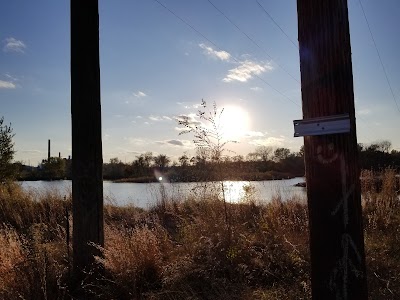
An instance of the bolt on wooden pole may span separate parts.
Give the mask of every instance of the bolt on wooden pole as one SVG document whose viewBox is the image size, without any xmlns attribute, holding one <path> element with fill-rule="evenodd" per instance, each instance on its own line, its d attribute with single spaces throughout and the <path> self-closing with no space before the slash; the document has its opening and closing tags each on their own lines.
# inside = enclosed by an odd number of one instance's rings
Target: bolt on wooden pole
<svg viewBox="0 0 400 300">
<path fill-rule="evenodd" d="M 73 208 L 73 268 L 75 279 L 83 277 L 83 272 L 92 267 L 95 260 L 94 255 L 101 255 L 100 251 L 91 243 L 104 246 L 103 204 L 102 157 L 100 85 L 98 0 L 71 0 L 71 105 L 72 127 L 72 186 Z"/>
<path fill-rule="evenodd" d="M 347 300 L 367 299 L 367 283 L 366 273 L 359 174 L 356 132 L 351 55 L 347 0 L 297 0 L 298 16 L 298 31 L 301 77 L 303 117 L 305 119 L 345 114 L 350 115 L 350 132 L 346 133 L 312 136 L 305 136 L 304 142 L 310 235 L 312 298 L 318 300 L 342 299 Z"/>
</svg>

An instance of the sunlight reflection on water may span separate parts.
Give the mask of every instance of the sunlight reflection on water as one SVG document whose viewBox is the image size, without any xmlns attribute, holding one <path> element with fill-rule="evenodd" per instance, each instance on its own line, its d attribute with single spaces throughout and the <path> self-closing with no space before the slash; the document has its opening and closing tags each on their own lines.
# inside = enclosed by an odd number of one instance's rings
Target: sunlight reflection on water
<svg viewBox="0 0 400 300">
<path fill-rule="evenodd" d="M 115 183 L 108 181 L 103 182 L 105 203 L 109 203 L 122 206 L 129 205 L 133 205 L 144 208 L 147 208 L 159 202 L 163 196 L 172 201 L 180 201 L 192 197 L 199 199 L 206 199 L 213 195 L 218 194 L 222 200 L 223 195 L 221 187 L 221 183 L 216 182 L 190 183 Z M 297 183 L 305 181 L 302 177 L 284 180 L 266 181 L 225 181 L 224 186 L 225 198 L 228 202 L 237 203 L 243 201 L 253 201 L 259 203 L 265 203 L 270 201 L 274 198 L 278 198 L 284 201 L 293 198 L 302 199 L 306 199 L 306 193 L 304 188 L 293 186 Z M 71 181 L 66 180 L 60 181 L 33 181 L 21 182 L 23 189 L 33 192 L 38 191 L 56 191 L 63 196 L 68 196 L 71 192 Z"/>
<path fill-rule="evenodd" d="M 253 186 L 249 183 L 244 181 L 224 181 L 224 185 L 225 195 L 226 199 L 228 202 L 237 203 L 241 201 L 246 200 L 246 197 L 251 197 L 252 187 Z"/>
</svg>

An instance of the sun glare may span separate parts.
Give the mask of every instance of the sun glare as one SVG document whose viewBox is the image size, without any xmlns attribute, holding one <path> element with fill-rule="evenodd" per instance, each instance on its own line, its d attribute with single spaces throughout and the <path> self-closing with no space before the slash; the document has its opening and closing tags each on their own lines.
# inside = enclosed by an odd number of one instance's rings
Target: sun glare
<svg viewBox="0 0 400 300">
<path fill-rule="evenodd" d="M 224 109 L 220 117 L 220 122 L 222 134 L 225 139 L 233 140 L 237 140 L 245 134 L 249 129 L 249 120 L 248 113 L 240 107 L 234 106 L 228 106 L 224 108 Z"/>
</svg>

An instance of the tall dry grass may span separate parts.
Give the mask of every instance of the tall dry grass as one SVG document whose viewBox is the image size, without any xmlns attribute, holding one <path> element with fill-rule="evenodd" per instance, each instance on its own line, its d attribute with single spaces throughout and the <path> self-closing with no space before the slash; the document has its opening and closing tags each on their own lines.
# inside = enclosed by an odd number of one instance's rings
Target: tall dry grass
<svg viewBox="0 0 400 300">
<path fill-rule="evenodd" d="M 211 198 L 200 200 L 191 199 L 181 202 L 164 203 L 150 210 L 134 228 L 119 227 L 109 224 L 106 230 L 108 242 L 104 250 L 105 257 L 102 261 L 114 279 L 112 285 L 119 286 L 118 291 L 124 291 L 124 297 L 160 299 L 270 299 L 281 292 L 281 299 L 288 295 L 286 286 L 294 287 L 292 296 L 298 299 L 306 299 L 309 294 L 308 267 L 307 239 L 298 239 L 298 230 L 307 228 L 306 208 L 295 200 L 285 204 L 279 201 L 263 206 L 254 203 L 230 204 L 228 209 L 231 221 L 230 231 L 226 226 L 225 205 L 223 201 Z"/>
<path fill-rule="evenodd" d="M 165 199 L 158 205 L 148 210 L 128 207 L 105 206 L 105 237 L 104 258 L 98 258 L 98 263 L 104 266 L 105 272 L 97 281 L 81 286 L 88 294 L 98 299 L 305 299 L 310 299 L 307 206 L 300 198 L 282 202 L 279 196 L 264 204 L 257 202 L 249 186 L 244 203 L 227 205 L 212 193 L 179 201 L 175 199 Z M 69 283 L 71 279 L 69 269 L 69 247 L 66 243 L 67 233 L 71 220 L 67 219 L 66 213 L 71 207 L 70 199 L 64 199 L 53 193 L 24 193 L 19 185 L 0 186 L 0 299 L 72 299 Z M 400 220 L 398 190 L 399 179 L 391 169 L 378 174 L 363 171 L 362 182 L 364 218 L 368 276 L 371 299 L 400 299 Z M 229 214 L 229 227 L 225 213 Z"/>
<path fill-rule="evenodd" d="M 362 187 L 366 253 L 368 273 L 368 282 L 371 299 L 400 299 L 400 206 L 399 193 L 400 179 L 396 174 L 394 169 L 389 168 L 379 172 L 363 171 L 361 176 L 362 180 Z"/>
<path fill-rule="evenodd" d="M 382 230 L 389 229 L 393 223 L 398 221 L 399 214 L 398 211 L 400 207 L 399 194 L 400 189 L 399 186 L 400 178 L 396 174 L 396 170 L 389 168 L 377 173 L 368 170 L 364 170 L 361 175 L 364 214 L 366 218 L 366 224 L 367 229 L 378 229 Z"/>
<path fill-rule="evenodd" d="M 66 277 L 68 266 L 67 247 L 65 243 L 66 237 L 66 227 L 65 210 L 70 206 L 70 202 L 60 198 L 57 194 L 48 192 L 42 193 L 25 193 L 17 183 L 0 184 L 0 278 L 2 278 L 0 286 L 0 299 L 65 299 L 66 293 Z"/>
</svg>

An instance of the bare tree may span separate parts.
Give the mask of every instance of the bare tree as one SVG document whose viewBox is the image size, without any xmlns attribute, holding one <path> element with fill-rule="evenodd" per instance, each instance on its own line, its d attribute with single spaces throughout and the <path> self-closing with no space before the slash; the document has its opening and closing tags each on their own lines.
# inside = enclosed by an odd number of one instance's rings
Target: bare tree
<svg viewBox="0 0 400 300">
<path fill-rule="evenodd" d="M 392 143 L 391 142 L 387 140 L 383 140 L 382 142 L 381 140 L 378 144 L 382 152 L 389 153 L 390 150 L 392 146 Z"/>
<path fill-rule="evenodd" d="M 180 166 L 184 167 L 188 166 L 189 160 L 188 156 L 185 154 L 181 156 L 180 156 L 178 160 L 179 160 Z"/>
<path fill-rule="evenodd" d="M 278 162 L 287 158 L 290 154 L 290 150 L 286 148 L 277 148 L 274 152 L 274 160 Z"/>
<path fill-rule="evenodd" d="M 170 158 L 165 155 L 161 154 L 159 155 L 154 157 L 153 160 L 154 162 L 154 166 L 160 169 L 161 171 L 165 169 L 169 165 L 171 161 Z"/>
<path fill-rule="evenodd" d="M 274 147 L 266 146 L 258 146 L 255 150 L 255 154 L 258 159 L 264 162 L 266 162 L 272 158 L 273 148 Z"/>
</svg>

